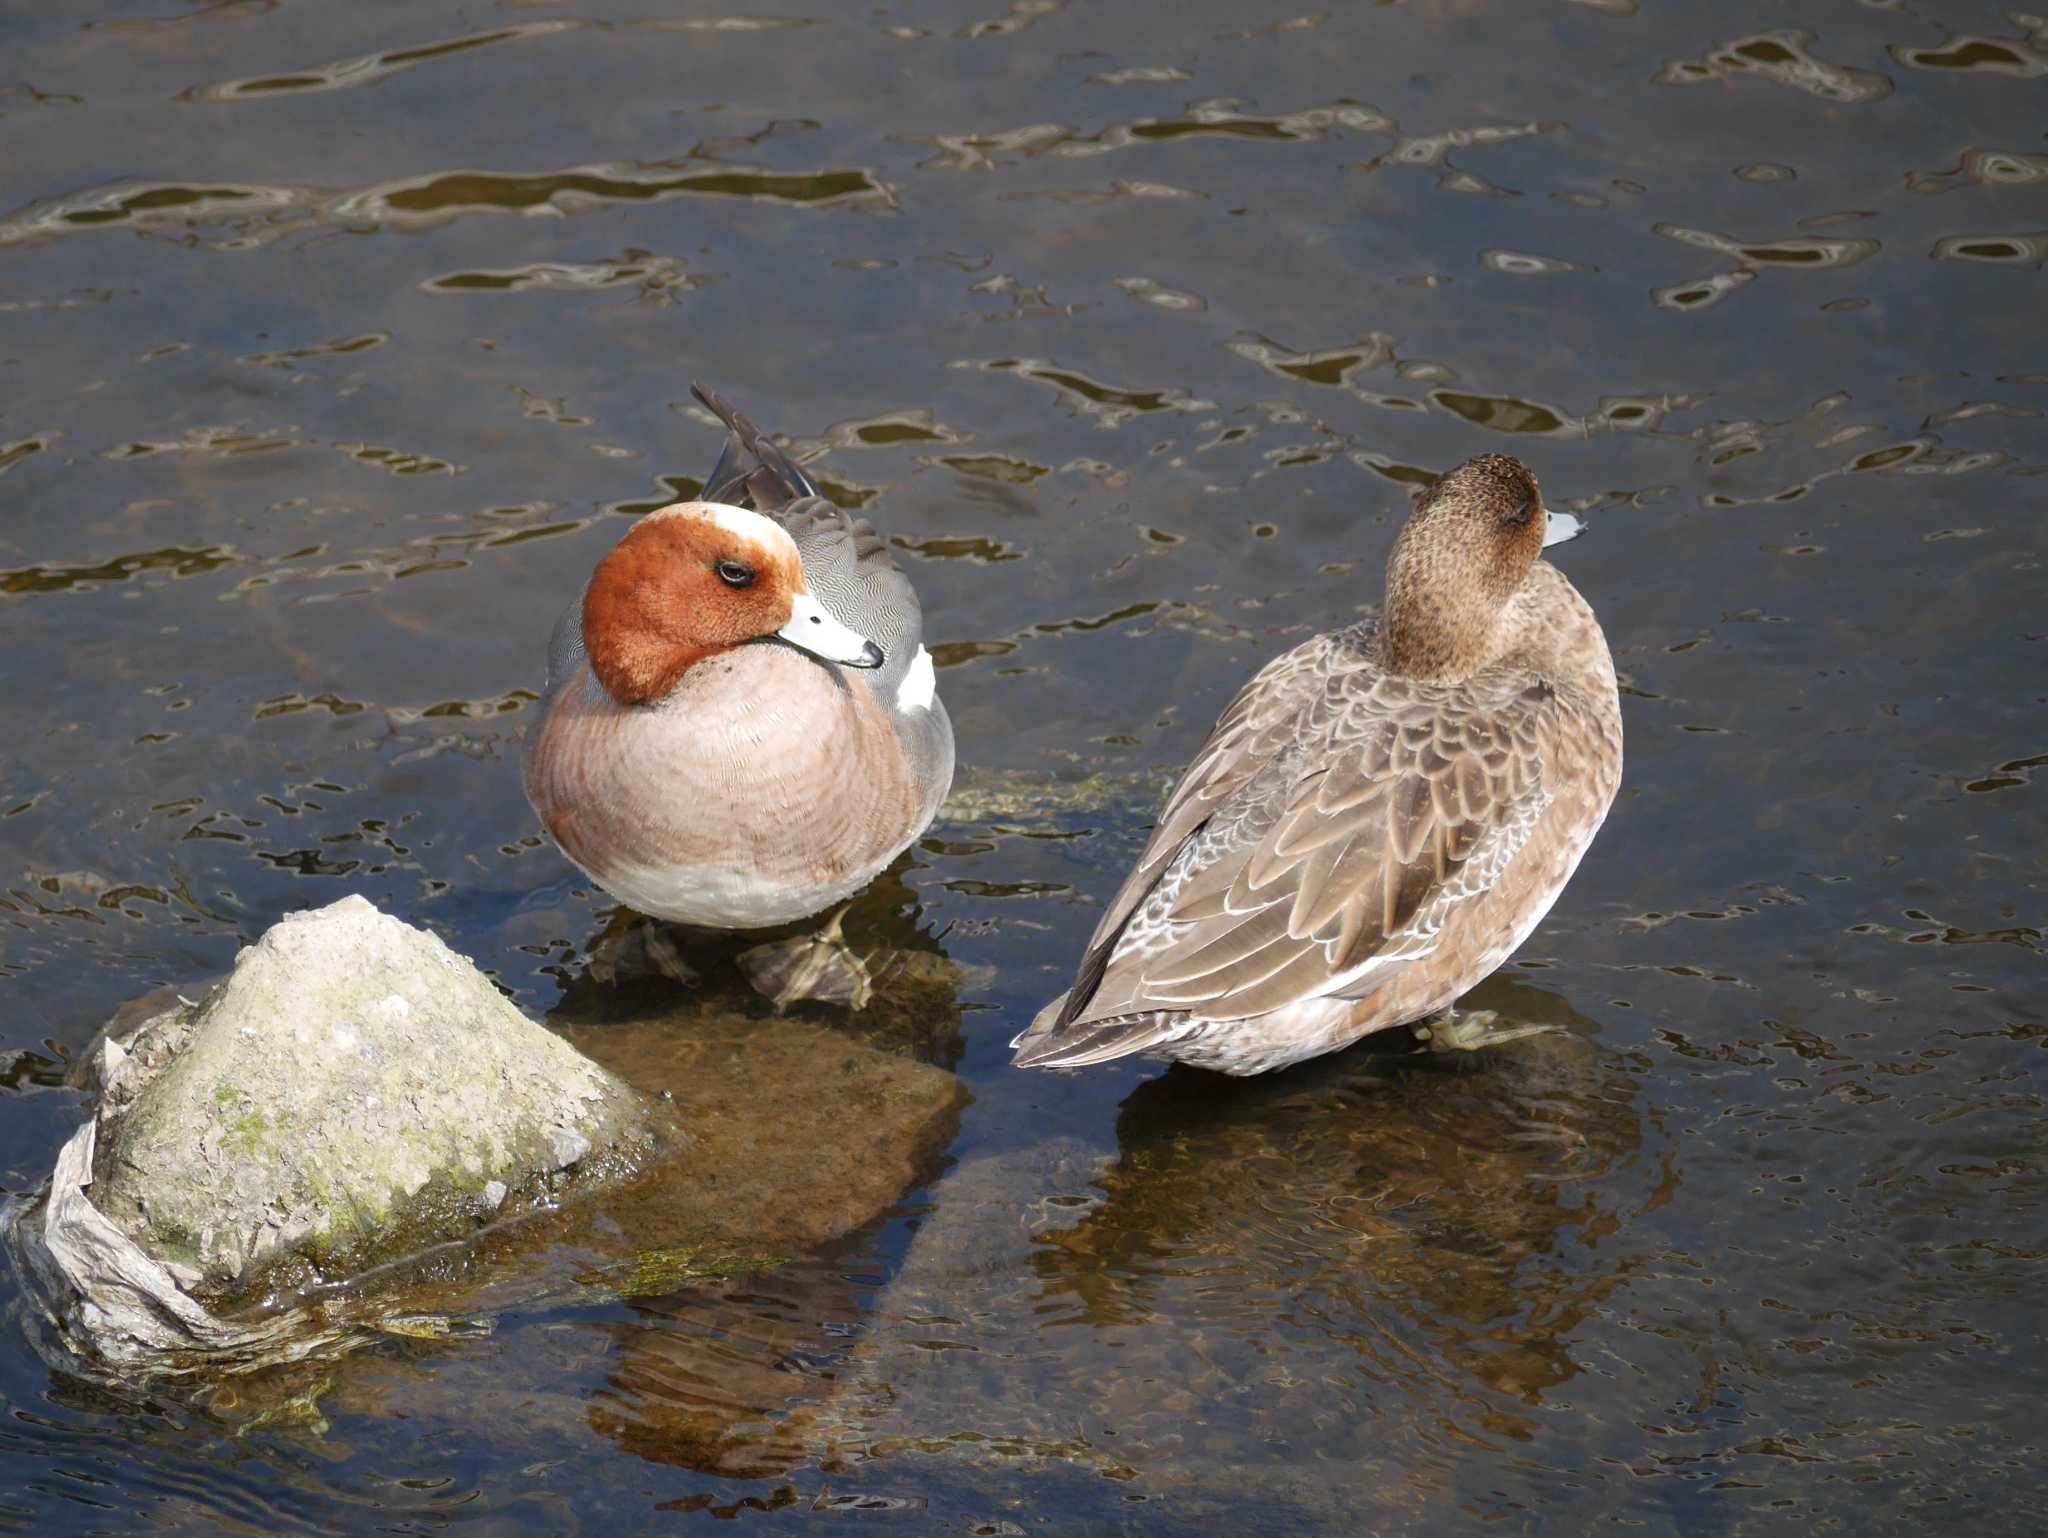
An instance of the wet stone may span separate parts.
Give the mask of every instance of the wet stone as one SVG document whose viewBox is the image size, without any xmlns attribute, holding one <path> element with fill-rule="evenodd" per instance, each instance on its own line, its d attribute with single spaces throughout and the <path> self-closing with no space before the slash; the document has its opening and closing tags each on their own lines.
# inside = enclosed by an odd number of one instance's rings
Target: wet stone
<svg viewBox="0 0 2048 1538">
<path fill-rule="evenodd" d="M 108 1035 L 91 1054 L 101 1081 L 101 1110 L 60 1153 L 48 1200 L 5 1224 L 6 1248 L 55 1335 L 39 1337 L 46 1357 L 156 1375 L 265 1378 L 228 1398 L 255 1404 L 314 1392 L 301 1378 L 373 1338 L 490 1334 L 505 1309 L 685 1297 L 740 1276 L 765 1278 L 865 1226 L 933 1172 L 968 1098 L 956 1077 L 910 1050 L 928 1014 L 958 1023 L 951 974 L 893 967 L 861 1034 L 763 1012 L 731 970 L 723 987 L 651 999 L 600 985 L 601 1014 L 545 1028 L 526 1019 L 471 965 L 434 939 L 354 899 L 277 924 L 200 1003 L 176 999 L 128 1036 Z M 671 1406 L 626 1395 L 617 1434 L 632 1442 L 678 1435 Z M 768 1409 L 773 1374 L 734 1412 L 744 1421 Z"/>
<path fill-rule="evenodd" d="M 421 1244 L 464 1232 L 485 1188 L 532 1193 L 550 1174 L 587 1162 L 598 1149 L 629 1162 L 651 1148 L 652 1124 L 643 1098 L 518 1011 L 476 968 L 437 940 L 354 897 L 281 921 L 238 958 L 232 975 L 198 1003 L 155 1016 L 126 1041 L 104 1038 L 97 1067 L 104 1086 L 91 1200 L 145 1252 L 197 1274 L 203 1290 L 225 1299 L 264 1281 L 302 1281 L 357 1269 L 393 1244 Z"/>
<path fill-rule="evenodd" d="M 955 1075 L 913 1054 L 925 1009 L 959 1016 L 938 957 L 934 980 L 886 974 L 858 1035 L 842 1022 L 770 1013 L 726 967 L 707 968 L 717 982 L 696 993 L 632 1002 L 604 984 L 576 996 L 592 1013 L 557 1023 L 583 1051 L 636 1086 L 669 1102 L 693 1135 L 687 1154 L 569 1209 L 485 1232 L 462 1267 L 421 1266 L 404 1291 L 411 1307 L 441 1316 L 501 1314 L 497 1328 L 427 1366 L 368 1352 L 329 1367 L 320 1410 L 442 1425 L 490 1399 L 494 1448 L 519 1464 L 591 1455 L 600 1443 L 653 1463 L 751 1479 L 786 1473 L 807 1459 L 839 1415 L 843 1322 L 860 1315 L 860 1236 L 910 1190 L 936 1177 L 969 1097 Z M 562 1329 L 565 1310 L 583 1310 L 584 1328 Z"/>
<path fill-rule="evenodd" d="M 626 1018 L 561 1026 L 571 1042 L 609 1070 L 671 1105 L 692 1136 L 689 1157 L 604 1196 L 594 1204 L 593 1232 L 577 1241 L 627 1256 L 710 1247 L 773 1261 L 801 1254 L 859 1228 L 928 1176 L 954 1134 L 968 1095 L 953 1073 L 809 1017 L 751 1014 L 732 989 L 689 996 Z M 624 1244 L 603 1238 L 605 1227 L 624 1235 Z"/>
</svg>

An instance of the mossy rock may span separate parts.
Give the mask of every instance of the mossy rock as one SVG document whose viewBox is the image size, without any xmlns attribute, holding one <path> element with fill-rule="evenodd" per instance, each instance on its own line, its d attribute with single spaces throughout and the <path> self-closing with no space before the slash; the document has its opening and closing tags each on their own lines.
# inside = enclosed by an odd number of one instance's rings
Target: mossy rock
<svg viewBox="0 0 2048 1538">
<path fill-rule="evenodd" d="M 576 1168 L 588 1171 L 634 1159 L 652 1143 L 657 1117 L 641 1096 L 515 1008 L 474 966 L 435 938 L 353 898 L 281 921 L 239 956 L 232 975 L 200 1003 L 166 1013 L 142 1026 L 125 1056 L 155 1069 L 102 1128 L 92 1201 L 150 1255 L 199 1275 L 195 1291 L 221 1299 L 247 1291 L 261 1274 L 267 1286 L 349 1273 L 386 1253 L 401 1253 L 472 1228 L 480 1211 L 501 1206 L 483 1194 L 494 1181 L 517 1200 Z"/>
</svg>

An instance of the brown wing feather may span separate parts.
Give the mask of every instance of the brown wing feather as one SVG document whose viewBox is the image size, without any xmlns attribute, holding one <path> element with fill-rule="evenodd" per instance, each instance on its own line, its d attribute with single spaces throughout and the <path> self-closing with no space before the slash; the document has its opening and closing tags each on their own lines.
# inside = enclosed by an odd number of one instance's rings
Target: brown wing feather
<svg viewBox="0 0 2048 1538">
<path fill-rule="evenodd" d="M 1466 864 L 1513 820 L 1534 818 L 1543 801 L 1540 744 L 1555 722 L 1554 696 L 1532 680 L 1497 677 L 1458 686 L 1430 686 L 1385 677 L 1339 637 L 1325 637 L 1281 659 L 1239 694 L 1170 800 L 1143 857 L 1099 926 L 1082 979 L 1062 1012 L 1061 1028 L 1149 1011 L 1189 1012 L 1206 1019 L 1244 1018 L 1330 991 L 1334 978 L 1375 958 L 1424 952 L 1434 931 L 1430 905 L 1458 898 Z M 1486 690 L 1482 708 L 1458 709 L 1452 692 Z M 1280 710 L 1265 689 L 1286 689 L 1291 710 Z M 1224 829 L 1224 849 L 1206 849 L 1217 837 L 1209 819 Z"/>
<path fill-rule="evenodd" d="M 1305 700 L 1304 685 L 1313 678 L 1324 655 L 1338 638 L 1326 634 L 1272 660 L 1244 686 L 1226 707 L 1189 767 L 1171 793 L 1138 862 L 1108 906 L 1090 941 L 1090 950 L 1114 939 L 1173 857 L 1222 802 L 1239 789 L 1284 746 L 1280 729 L 1297 717 Z"/>
<path fill-rule="evenodd" d="M 1155 890 L 1165 870 L 1219 809 L 1284 749 L 1297 718 L 1311 699 L 1330 656 L 1342 645 L 1338 635 L 1321 635 L 1268 662 L 1230 701 L 1172 792 L 1137 863 L 1107 907 L 1090 940 L 1073 986 L 1050 1023 L 1034 1022 L 1033 1034 L 1063 1033 L 1084 1010 L 1103 1019 L 1101 985 L 1131 917 Z"/>
</svg>

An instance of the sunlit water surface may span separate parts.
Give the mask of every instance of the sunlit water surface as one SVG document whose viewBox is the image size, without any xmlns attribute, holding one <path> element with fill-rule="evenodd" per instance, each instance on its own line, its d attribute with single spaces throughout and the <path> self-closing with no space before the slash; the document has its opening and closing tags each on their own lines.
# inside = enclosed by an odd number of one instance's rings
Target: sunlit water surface
<svg viewBox="0 0 2048 1538">
<path fill-rule="evenodd" d="M 2045 833 L 2048 19 L 1983 3 L 1263 3 L 941 0 L 848 7 L 16 0 L 0 12 L 0 1187 L 32 1191 L 84 1110 L 64 1067 L 124 999 L 210 976 L 279 915 L 358 891 L 479 958 L 526 1006 L 603 1039 L 609 1017 L 664 1008 L 659 985 L 587 976 L 610 910 L 536 834 L 515 770 L 553 617 L 629 518 L 693 488 L 717 446 L 686 385 L 720 385 L 888 531 L 921 591 L 969 792 L 847 920 L 857 941 L 958 963 L 931 1007 L 804 1025 L 949 1069 L 972 1096 L 868 1222 L 817 1225 L 781 1265 L 632 1296 L 548 1294 L 451 1340 L 378 1345 L 287 1391 L 123 1394 L 45 1365 L 15 1323 L 0 1338 L 0 1531 L 607 1533 L 846 1515 L 922 1533 L 1579 1532 L 1618 1517 L 1639 1533 L 2034 1531 L 2042 1501 Z M 1602 617 L 1623 675 L 1629 763 L 1614 814 L 1558 908 L 1476 1002 L 1565 1032 L 1452 1064 L 1383 1044 L 1250 1084 L 1128 1063 L 1069 1077 L 1009 1072 L 1006 1041 L 1063 979 L 1174 771 L 1258 662 L 1373 603 L 1388 542 L 1419 484 L 1479 450 L 1517 453 L 1589 531 L 1557 557 Z M 838 1096 L 829 1053 L 799 1051 L 727 1096 L 779 1126 Z M 706 997 L 748 1008 L 715 944 Z"/>
</svg>

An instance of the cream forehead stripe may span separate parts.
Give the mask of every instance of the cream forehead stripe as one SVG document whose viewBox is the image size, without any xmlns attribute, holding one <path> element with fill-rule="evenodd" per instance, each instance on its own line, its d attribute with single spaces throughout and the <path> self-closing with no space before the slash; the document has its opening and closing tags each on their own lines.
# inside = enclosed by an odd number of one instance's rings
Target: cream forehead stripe
<svg viewBox="0 0 2048 1538">
<path fill-rule="evenodd" d="M 727 504 L 693 501 L 673 504 L 646 515 L 649 519 L 676 518 L 707 522 L 741 540 L 761 545 L 796 558 L 794 542 L 783 528 L 773 520 L 757 512 Z"/>
</svg>

